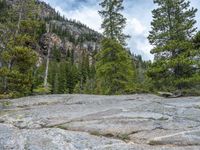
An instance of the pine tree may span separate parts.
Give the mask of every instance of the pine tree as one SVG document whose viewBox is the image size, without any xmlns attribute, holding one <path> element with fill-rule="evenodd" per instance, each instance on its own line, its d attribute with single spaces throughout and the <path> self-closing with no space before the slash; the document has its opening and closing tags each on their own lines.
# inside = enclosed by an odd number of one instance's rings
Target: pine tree
<svg viewBox="0 0 200 150">
<path fill-rule="evenodd" d="M 36 6 L 36 1 L 34 0 L 19 0 L 13 8 L 12 8 L 14 12 L 14 14 L 13 14 L 16 19 L 17 17 L 17 22 L 16 35 L 20 32 L 22 23 L 33 22 L 37 20 L 38 18 L 39 8 L 37 4 Z"/>
<path fill-rule="evenodd" d="M 195 51 L 195 56 L 194 60 L 196 60 L 196 62 L 194 66 L 194 68 L 197 74 L 198 74 L 197 79 L 199 77 L 200 79 L 200 31 L 198 32 L 197 33 L 193 38 L 192 41 L 194 45 Z M 196 81 L 198 82 L 199 90 L 200 88 L 200 82 Z"/>
<path fill-rule="evenodd" d="M 23 5 L 21 1 L 19 1 L 14 5 L 10 5 L 8 6 L 0 4 L 0 9 L 5 8 L 0 13 L 5 13 L 7 17 L 0 16 L 1 23 L 0 24 L 0 28 L 2 27 L 4 28 L 3 32 L 3 36 L 0 35 L 1 41 L 3 46 L 0 49 L 0 65 L 1 63 L 0 72 L 1 72 L 0 79 L 2 87 L 0 91 L 13 96 L 21 96 L 26 95 L 31 93 L 34 84 L 32 83 L 35 81 L 33 75 L 34 70 L 38 56 L 34 50 L 37 44 L 36 44 L 39 33 L 39 31 L 41 35 L 41 27 L 42 23 L 38 20 L 36 16 L 37 12 L 36 10 L 37 6 L 35 5 L 35 1 L 31 0 L 32 1 L 27 1 Z"/>
<path fill-rule="evenodd" d="M 55 61 L 60 62 L 61 62 L 61 52 L 59 48 L 55 45 L 54 45 L 52 49 L 52 54 L 55 60 Z"/>
<path fill-rule="evenodd" d="M 61 94 L 62 94 L 67 92 L 67 88 L 66 85 L 67 87 L 66 81 L 67 83 L 66 73 L 67 69 L 65 69 L 69 66 L 68 65 L 65 61 L 61 62 L 59 64 L 58 81 L 58 93 Z"/>
<path fill-rule="evenodd" d="M 84 85 L 88 77 L 89 73 L 90 64 L 89 63 L 89 57 L 87 52 L 85 51 L 87 50 L 82 50 L 81 57 L 78 64 L 79 76 L 80 91 L 83 91 Z"/>
<path fill-rule="evenodd" d="M 158 5 L 158 8 L 152 11 L 153 14 L 152 29 L 148 38 L 150 42 L 154 47 L 151 52 L 155 55 L 155 60 L 151 67 L 148 71 L 148 75 L 152 80 L 157 88 L 165 90 L 166 89 L 173 90 L 187 88 L 192 85 L 195 81 L 195 69 L 192 67 L 196 65 L 195 57 L 196 53 L 192 43 L 191 42 L 191 38 L 196 29 L 194 26 L 196 22 L 194 19 L 197 9 L 191 8 L 190 10 L 190 2 L 186 0 L 154 0 L 154 3 Z"/>
<path fill-rule="evenodd" d="M 59 76 L 58 74 L 60 70 L 58 62 L 54 61 L 51 61 L 50 63 L 48 77 L 48 83 L 50 84 L 51 88 L 51 94 L 58 94 L 59 88 Z"/>
<path fill-rule="evenodd" d="M 200 31 L 198 32 L 196 32 L 198 33 L 194 36 L 193 41 L 195 48 L 197 49 L 199 54 L 200 54 Z"/>
<path fill-rule="evenodd" d="M 102 49 L 97 55 L 97 62 L 96 66 L 97 76 L 97 92 L 103 94 L 121 94 L 126 92 L 132 85 L 133 87 L 133 80 L 134 74 L 133 70 L 132 63 L 130 56 L 124 48 L 117 41 L 110 39 L 104 39 L 102 42 Z"/>
<path fill-rule="evenodd" d="M 32 83 L 32 70 L 37 60 L 37 56 L 36 53 L 29 48 L 21 46 L 14 46 L 11 50 L 5 51 L 1 54 L 1 57 L 4 63 L 4 68 L 3 66 L 0 70 L 1 74 L 0 76 L 3 80 L 4 81 L 4 85 L 3 92 L 6 93 L 11 93 L 16 95 L 14 96 L 18 96 L 26 94 L 30 94 L 31 87 Z"/>
<path fill-rule="evenodd" d="M 68 62 L 66 73 L 66 77 L 67 79 L 66 83 L 66 87 L 68 91 L 69 94 L 70 92 L 70 94 L 74 93 L 74 90 L 76 85 L 78 81 L 78 69 L 75 65 L 70 62 Z"/>
<path fill-rule="evenodd" d="M 130 36 L 125 35 L 123 32 L 123 30 L 126 24 L 126 19 L 121 13 L 122 10 L 124 9 L 123 4 L 123 0 L 102 0 L 104 1 L 100 3 L 100 5 L 102 8 L 102 10 L 98 12 L 102 17 L 103 18 L 102 29 L 104 29 L 104 33 L 103 31 L 105 37 L 109 38 L 114 40 L 114 39 L 121 43 L 123 45 L 127 44 L 125 42 L 125 40 Z"/>
<path fill-rule="evenodd" d="M 8 15 L 7 17 L 8 14 L 8 12 L 7 9 L 8 11 L 8 6 L 6 2 L 6 0 L 0 0 L 0 23 L 5 23 L 6 22 L 8 18 L 7 19 Z"/>
<path fill-rule="evenodd" d="M 96 89 L 98 94 L 119 94 L 127 92 L 133 86 L 134 70 L 132 65 L 132 61 L 128 52 L 123 46 L 126 45 L 125 42 L 126 35 L 123 34 L 123 28 L 125 27 L 126 21 L 126 20 L 120 12 L 124 8 L 122 4 L 124 0 L 106 0 L 99 4 L 102 6 L 103 10 L 98 12 L 102 15 L 103 19 L 102 27 L 104 30 L 105 39 L 102 41 L 101 46 L 101 50 L 96 56 L 97 61 L 96 64 L 96 69 L 97 87 Z"/>
</svg>

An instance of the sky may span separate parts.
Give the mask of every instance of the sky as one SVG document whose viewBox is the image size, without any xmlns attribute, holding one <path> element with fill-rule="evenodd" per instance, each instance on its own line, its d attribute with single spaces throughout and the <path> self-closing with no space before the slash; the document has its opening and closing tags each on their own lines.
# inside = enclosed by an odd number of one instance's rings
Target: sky
<svg viewBox="0 0 200 150">
<path fill-rule="evenodd" d="M 152 48 L 152 47 L 149 43 L 147 38 L 150 30 L 151 30 L 151 26 L 150 24 L 152 20 L 152 15 L 151 11 L 156 7 L 153 3 L 153 0 L 124 0 L 124 4 L 125 10 L 124 8 L 123 14 L 127 19 L 127 25 L 125 29 L 124 30 L 125 33 L 131 36 L 132 37 L 128 40 L 127 41 L 129 49 L 130 47 L 131 52 L 138 55 L 142 55 L 143 59 L 146 60 L 153 60 L 153 56 L 150 52 Z M 49 4 L 63 15 L 67 18 L 70 19 L 75 19 L 85 24 L 91 28 L 101 33 L 102 32 L 101 25 L 102 19 L 99 15 L 97 11 L 101 9 L 99 5 L 100 0 L 42 0 L 45 2 Z M 197 21 L 196 28 L 197 26 L 199 31 L 200 29 L 200 0 L 190 0 L 191 2 L 191 6 L 196 8 L 199 9 L 199 10 L 196 15 L 196 19 Z"/>
</svg>

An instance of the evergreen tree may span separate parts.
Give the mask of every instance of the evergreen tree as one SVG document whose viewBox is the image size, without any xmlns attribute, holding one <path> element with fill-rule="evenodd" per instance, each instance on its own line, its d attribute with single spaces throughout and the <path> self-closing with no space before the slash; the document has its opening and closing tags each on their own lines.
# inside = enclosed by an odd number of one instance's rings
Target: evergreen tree
<svg viewBox="0 0 200 150">
<path fill-rule="evenodd" d="M 60 70 L 58 62 L 54 61 L 51 61 L 50 63 L 48 77 L 48 83 L 50 84 L 51 88 L 51 94 L 58 94 L 59 88 L 59 72 Z"/>
<path fill-rule="evenodd" d="M 37 60 L 37 56 L 36 53 L 29 48 L 20 46 L 14 46 L 16 47 L 12 47 L 12 49 L 3 52 L 0 57 L 1 57 L 4 63 L 4 68 L 3 66 L 0 70 L 1 74 L 0 76 L 3 80 L 3 84 L 4 84 L 2 92 L 9 94 L 8 93 L 16 94 L 11 96 L 20 96 L 26 94 L 30 94 L 31 87 L 32 83 L 32 70 Z"/>
<path fill-rule="evenodd" d="M 194 26 L 196 22 L 194 19 L 197 9 L 191 8 L 190 10 L 190 2 L 186 0 L 154 0 L 154 3 L 158 5 L 158 8 L 152 11 L 153 14 L 152 29 L 148 38 L 150 42 L 154 47 L 151 52 L 155 55 L 155 60 L 154 62 L 148 71 L 148 75 L 152 80 L 155 86 L 159 89 L 163 89 L 163 90 L 167 89 L 171 90 L 176 89 L 181 89 L 190 87 L 196 80 L 196 76 L 194 67 L 197 62 L 195 59 L 196 55 L 196 51 L 193 46 L 191 42 L 191 38 L 196 29 Z"/>
<path fill-rule="evenodd" d="M 197 48 L 199 55 L 200 53 L 200 31 L 198 32 L 196 32 L 198 33 L 194 36 L 193 41 L 195 48 L 196 50 Z"/>
<path fill-rule="evenodd" d="M 38 7 L 35 5 L 35 1 L 31 0 L 26 3 L 22 4 L 20 1 L 14 5 L 6 6 L 4 3 L 3 8 L 0 3 L 0 9 L 2 10 L 4 8 L 3 12 L 0 11 L 1 14 L 4 12 L 7 16 L 0 16 L 0 28 L 4 26 L 3 36 L 0 35 L 1 40 L 2 44 L 0 48 L 0 65 L 1 63 L 0 72 L 0 81 L 3 81 L 0 83 L 2 86 L 0 92 L 3 92 L 12 96 L 21 96 L 26 95 L 31 93 L 33 85 L 34 79 L 33 74 L 37 59 L 38 56 L 34 50 L 37 44 L 36 44 L 39 32 L 41 33 L 41 27 L 42 23 L 38 20 L 37 21 L 36 13 L 32 12 Z"/>
<path fill-rule="evenodd" d="M 61 60 L 61 53 L 60 48 L 59 50 L 55 44 L 52 49 L 52 54 L 54 57 L 55 61 L 60 62 Z"/>
<path fill-rule="evenodd" d="M 52 89 L 51 88 L 51 93 L 54 94 L 61 94 L 68 93 L 72 94 L 74 91 L 74 89 L 79 79 L 78 73 L 78 69 L 75 64 L 72 64 L 71 61 L 60 61 L 62 62 L 51 61 L 50 64 L 48 79 L 48 81 Z"/>
<path fill-rule="evenodd" d="M 134 73 L 132 63 L 130 56 L 125 48 L 124 49 L 126 35 L 123 34 L 123 28 L 125 27 L 126 21 L 126 20 L 120 12 L 124 8 L 122 4 L 124 0 L 104 0 L 100 5 L 102 6 L 103 10 L 99 12 L 103 19 L 102 27 L 104 30 L 105 39 L 102 41 L 101 46 L 101 50 L 96 56 L 97 61 L 96 64 L 96 73 L 97 87 L 96 89 L 98 94 L 119 94 L 127 92 L 133 85 L 133 81 Z"/>
<path fill-rule="evenodd" d="M 32 21 L 35 21 L 37 19 L 38 15 L 39 9 L 38 5 L 36 5 L 36 1 L 34 0 L 24 0 L 23 2 L 20 0 L 12 7 L 13 11 L 12 10 L 13 14 L 13 19 L 16 20 L 16 26 L 17 24 L 16 31 L 16 36 L 17 36 L 21 29 L 21 24 L 24 23 Z"/>
<path fill-rule="evenodd" d="M 66 87 L 68 91 L 69 94 L 70 92 L 70 94 L 74 93 L 74 90 L 79 78 L 78 77 L 78 69 L 75 65 L 70 62 L 68 62 L 66 73 L 66 77 L 67 79 L 66 83 Z"/>
<path fill-rule="evenodd" d="M 82 50 L 81 57 L 78 63 L 78 71 L 79 81 L 79 85 L 80 89 L 79 90 L 77 86 L 76 91 L 83 91 L 84 85 L 89 75 L 90 64 L 89 63 L 89 57 L 87 52 L 85 51 L 87 50 Z"/>
<path fill-rule="evenodd" d="M 96 72 L 97 70 L 97 92 L 103 94 L 118 94 L 125 93 L 132 85 L 133 87 L 133 80 L 134 74 L 133 70 L 132 63 L 130 56 L 124 48 L 117 41 L 110 39 L 104 39 L 102 42 L 102 49 L 97 55 Z"/>
<path fill-rule="evenodd" d="M 74 64 L 74 49 L 72 49 L 70 55 L 70 59 L 72 64 Z"/>
<path fill-rule="evenodd" d="M 8 15 L 7 17 L 8 13 L 8 4 L 7 6 L 6 0 L 0 0 L 0 23 L 5 23 L 6 22 L 8 18 L 7 19 Z"/>
<path fill-rule="evenodd" d="M 58 94 L 62 94 L 67 92 L 67 88 L 66 85 L 67 87 L 66 81 L 67 83 L 66 72 L 67 74 L 66 70 L 67 71 L 66 67 L 67 69 L 68 65 L 65 61 L 61 62 L 59 64 L 58 81 Z"/>
<path fill-rule="evenodd" d="M 126 24 L 126 19 L 121 13 L 122 10 L 124 9 L 123 4 L 123 0 L 102 0 L 104 1 L 100 3 L 100 5 L 102 8 L 102 10 L 98 12 L 102 17 L 103 18 L 102 29 L 104 29 L 104 36 L 111 39 L 116 40 L 122 44 L 123 45 L 127 44 L 125 42 L 125 40 L 130 36 L 125 35 L 123 32 L 123 30 Z"/>
<path fill-rule="evenodd" d="M 194 68 L 197 74 L 199 74 L 199 78 L 200 76 L 200 31 L 198 32 L 197 33 L 192 40 L 192 41 L 194 45 L 195 51 L 195 58 L 194 58 L 196 61 L 196 63 L 193 68 Z M 200 88 L 200 81 L 198 85 Z"/>
</svg>

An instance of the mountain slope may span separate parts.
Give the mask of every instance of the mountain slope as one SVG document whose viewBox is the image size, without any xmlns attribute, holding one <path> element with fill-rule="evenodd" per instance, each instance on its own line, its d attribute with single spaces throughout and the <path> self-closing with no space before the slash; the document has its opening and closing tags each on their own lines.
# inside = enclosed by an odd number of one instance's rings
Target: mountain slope
<svg viewBox="0 0 200 150">
<path fill-rule="evenodd" d="M 73 20 L 69 20 L 63 17 L 51 7 L 45 3 L 37 0 L 0 0 L 0 96 L 16 97 L 38 93 L 73 93 L 75 89 L 80 92 L 83 91 L 85 84 L 93 79 L 95 75 L 95 55 L 100 49 L 99 45 L 102 38 L 101 34 L 93 30 L 81 23 Z"/>
<path fill-rule="evenodd" d="M 95 94 L 97 85 L 95 61 L 96 63 L 96 54 L 100 49 L 100 42 L 104 36 L 81 23 L 73 20 L 67 19 L 63 17 L 51 7 L 45 3 L 37 0 L 0 0 L 0 97 L 18 97 L 33 94 L 44 94 L 49 93 L 53 94 L 76 93 L 80 93 Z M 132 63 L 133 67 L 141 67 L 145 68 L 147 65 L 141 60 L 132 55 L 133 59 Z M 141 74 L 139 80 L 143 81 L 144 77 L 142 68 L 137 74 Z M 139 63 L 135 66 L 135 62 Z"/>
<path fill-rule="evenodd" d="M 70 20 L 63 17 L 57 12 L 49 5 L 44 2 L 37 0 L 35 0 L 37 6 L 38 4 L 39 10 L 39 16 L 41 20 L 44 20 L 45 24 L 49 24 L 49 34 L 44 33 L 41 37 L 39 45 L 40 45 L 40 54 L 46 54 L 45 51 L 45 46 L 49 44 L 52 45 L 52 44 L 58 47 L 63 55 L 67 54 L 68 50 L 72 51 L 72 48 L 74 51 L 76 60 L 78 60 L 82 51 L 85 50 L 90 54 L 94 52 L 99 50 L 99 43 L 102 37 L 102 35 L 83 24 L 74 20 Z M 23 5 L 23 3 L 26 3 L 26 0 L 6 0 L 8 4 L 13 6 L 14 8 L 18 5 Z M 48 41 L 54 43 L 45 43 L 45 38 L 49 38 L 57 41 Z"/>
</svg>

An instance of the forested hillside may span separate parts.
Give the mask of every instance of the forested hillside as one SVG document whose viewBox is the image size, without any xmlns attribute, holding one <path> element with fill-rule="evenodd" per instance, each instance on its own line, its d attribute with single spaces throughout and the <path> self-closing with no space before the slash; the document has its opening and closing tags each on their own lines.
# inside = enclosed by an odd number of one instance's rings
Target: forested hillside
<svg viewBox="0 0 200 150">
<path fill-rule="evenodd" d="M 94 93 L 95 91 L 96 83 L 95 56 L 100 49 L 100 42 L 104 36 L 102 35 L 79 22 L 74 20 L 69 20 L 61 15 L 44 2 L 32 0 L 1 0 L 0 3 L 0 39 L 0 92 L 3 97 L 15 97 L 33 94 L 54 93 Z"/>
<path fill-rule="evenodd" d="M 95 53 L 99 50 L 99 42 L 101 38 L 100 34 L 90 29 L 84 25 L 78 22 L 66 19 L 60 16 L 59 13 L 43 2 L 30 0 L 18 0 L 14 1 L 4 0 L 1 3 L 1 57 L 0 61 L 1 65 L 1 84 L 0 88 L 1 93 L 10 94 L 7 96 L 30 94 L 36 92 L 42 92 L 41 90 L 46 90 L 43 92 L 59 93 L 72 93 L 76 84 L 79 82 L 85 82 L 86 78 L 88 78 L 89 69 L 89 64 L 92 65 Z M 42 89 L 45 78 L 48 79 L 48 89 Z M 47 67 L 47 59 L 49 63 Z M 46 71 L 50 74 L 45 73 Z"/>
<path fill-rule="evenodd" d="M 28 95 L 47 94 L 81 93 L 90 94 L 128 94 L 142 92 L 154 92 L 161 91 L 176 92 L 187 95 L 195 95 L 199 94 L 200 84 L 200 55 L 200 34 L 195 27 L 196 20 L 194 18 L 197 10 L 190 7 L 190 3 L 186 1 L 172 0 L 155 0 L 156 9 L 152 11 L 153 15 L 152 28 L 148 38 L 150 42 L 154 47 L 151 52 L 155 57 L 155 61 L 143 61 L 141 56 L 134 55 L 127 47 L 126 40 L 130 36 L 123 33 L 126 24 L 126 19 L 122 14 L 123 8 L 123 0 L 113 1 L 101 1 L 100 5 L 102 9 L 99 13 L 103 19 L 102 28 L 104 31 L 102 35 L 79 22 L 62 16 L 47 4 L 38 0 L 0 0 L 0 98 L 20 97 Z"/>
</svg>

